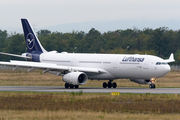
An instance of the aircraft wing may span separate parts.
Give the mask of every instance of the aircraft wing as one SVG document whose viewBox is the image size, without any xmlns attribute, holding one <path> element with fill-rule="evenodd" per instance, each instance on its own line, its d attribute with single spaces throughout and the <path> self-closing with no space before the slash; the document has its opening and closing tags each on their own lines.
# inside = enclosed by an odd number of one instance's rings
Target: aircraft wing
<svg viewBox="0 0 180 120">
<path fill-rule="evenodd" d="M 174 58 L 174 54 L 172 52 L 169 58 L 169 59 L 164 60 L 161 62 L 171 63 L 169 62 L 174 62 L 175 61 Z"/>
<path fill-rule="evenodd" d="M 49 63 L 41 63 L 37 62 L 23 61 L 15 61 L 11 60 L 10 62 L 0 62 L 1 65 L 10 66 L 14 67 L 13 70 L 20 68 L 29 68 L 28 71 L 28 72 L 35 69 L 42 69 L 44 70 L 43 73 L 47 72 L 51 70 L 60 71 L 68 70 L 69 71 L 79 71 L 84 72 L 97 73 L 101 73 L 106 72 L 105 70 L 96 68 L 91 68 L 79 67 L 67 66 L 63 66 L 55 64 Z"/>
</svg>

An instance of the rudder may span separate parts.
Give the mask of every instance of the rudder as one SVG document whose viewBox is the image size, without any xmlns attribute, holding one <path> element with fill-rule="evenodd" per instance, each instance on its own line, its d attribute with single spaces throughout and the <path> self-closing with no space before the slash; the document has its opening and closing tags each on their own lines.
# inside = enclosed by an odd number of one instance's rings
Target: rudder
<svg viewBox="0 0 180 120">
<path fill-rule="evenodd" d="M 26 42 L 27 51 L 30 53 L 35 52 L 40 52 L 42 53 L 47 52 L 42 46 L 34 32 L 32 28 L 27 19 L 21 19 L 23 29 L 24 33 L 25 40 Z"/>
</svg>

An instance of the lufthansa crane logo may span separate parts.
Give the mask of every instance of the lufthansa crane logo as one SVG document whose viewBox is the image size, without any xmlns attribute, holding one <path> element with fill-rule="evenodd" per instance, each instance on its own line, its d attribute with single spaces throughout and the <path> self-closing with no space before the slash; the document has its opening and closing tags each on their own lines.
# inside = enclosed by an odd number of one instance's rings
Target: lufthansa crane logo
<svg viewBox="0 0 180 120">
<path fill-rule="evenodd" d="M 31 33 L 29 33 L 26 38 L 27 42 L 27 46 L 29 50 L 30 49 L 31 50 L 34 46 L 35 42 L 34 35 Z"/>
</svg>

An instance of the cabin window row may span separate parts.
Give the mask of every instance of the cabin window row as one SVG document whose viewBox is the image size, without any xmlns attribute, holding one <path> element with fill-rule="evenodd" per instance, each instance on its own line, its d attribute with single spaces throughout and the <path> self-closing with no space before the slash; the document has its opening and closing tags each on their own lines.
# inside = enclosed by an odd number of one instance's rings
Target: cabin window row
<svg viewBox="0 0 180 120">
<path fill-rule="evenodd" d="M 57 62 L 66 63 L 71 63 L 73 61 L 60 60 L 43 60 L 41 61 L 48 62 L 54 62 L 59 63 Z M 79 63 L 100 63 L 107 64 L 111 64 L 111 62 L 107 62 L 95 61 L 79 61 Z"/>
<path fill-rule="evenodd" d="M 168 63 L 162 62 L 157 62 L 156 65 L 166 65 Z"/>
<path fill-rule="evenodd" d="M 94 61 L 79 61 L 79 63 L 102 63 L 107 64 L 111 64 L 111 62 L 106 62 Z"/>
</svg>

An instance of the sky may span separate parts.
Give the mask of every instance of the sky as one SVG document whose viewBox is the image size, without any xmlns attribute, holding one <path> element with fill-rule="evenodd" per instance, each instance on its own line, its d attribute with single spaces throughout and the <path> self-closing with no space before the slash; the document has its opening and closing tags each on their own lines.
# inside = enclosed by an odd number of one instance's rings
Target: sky
<svg viewBox="0 0 180 120">
<path fill-rule="evenodd" d="M 116 29 L 115 27 L 110 28 L 114 21 L 122 21 L 117 24 L 122 24 L 123 24 L 123 29 L 130 27 L 136 26 L 140 28 L 153 26 L 154 28 L 161 26 L 161 22 L 165 26 L 170 28 L 176 30 L 180 28 L 180 0 L 27 0 L 29 1 L 21 0 L 0 0 L 0 30 L 6 29 L 11 31 L 15 31 L 21 29 L 21 23 L 20 18 L 27 18 L 35 29 L 41 29 L 52 28 L 52 26 L 62 25 L 58 27 L 62 27 L 64 25 L 72 25 L 73 23 L 74 28 L 69 28 L 73 30 L 79 29 L 83 31 L 83 27 L 81 28 L 75 26 L 91 24 L 95 27 L 100 23 L 106 23 L 101 25 L 104 28 L 98 28 L 105 31 L 109 29 Z M 114 26 L 118 26 L 116 23 Z M 121 26 L 118 27 L 121 29 Z"/>
</svg>

